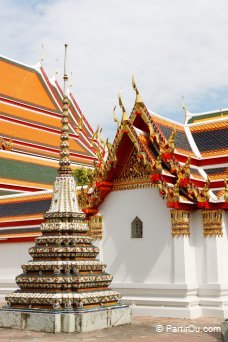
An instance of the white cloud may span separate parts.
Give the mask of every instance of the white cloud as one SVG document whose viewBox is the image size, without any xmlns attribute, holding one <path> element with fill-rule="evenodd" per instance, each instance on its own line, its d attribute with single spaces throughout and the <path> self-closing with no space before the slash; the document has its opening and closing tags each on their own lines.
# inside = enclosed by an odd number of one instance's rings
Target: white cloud
<svg viewBox="0 0 228 342">
<path fill-rule="evenodd" d="M 228 5 L 227 0 L 193 0 L 189 1 L 177 0 L 76 0 L 29 1 L 1 1 L 1 17 L 1 53 L 9 57 L 34 65 L 39 58 L 41 51 L 41 43 L 45 45 L 45 61 L 44 66 L 50 77 L 57 65 L 57 59 L 62 70 L 63 46 L 65 42 L 69 42 L 69 71 L 73 71 L 73 92 L 80 106 L 94 127 L 100 121 L 107 136 L 116 125 L 112 123 L 112 110 L 119 87 L 123 88 L 123 98 L 129 112 L 132 108 L 134 96 L 131 86 L 131 73 L 135 74 L 136 80 L 146 104 L 150 109 L 180 121 L 183 117 L 181 106 L 181 96 L 185 95 L 189 109 L 201 110 L 218 108 L 220 99 L 219 92 L 224 90 L 228 85 L 227 75 L 228 71 L 228 23 L 227 19 Z"/>
</svg>

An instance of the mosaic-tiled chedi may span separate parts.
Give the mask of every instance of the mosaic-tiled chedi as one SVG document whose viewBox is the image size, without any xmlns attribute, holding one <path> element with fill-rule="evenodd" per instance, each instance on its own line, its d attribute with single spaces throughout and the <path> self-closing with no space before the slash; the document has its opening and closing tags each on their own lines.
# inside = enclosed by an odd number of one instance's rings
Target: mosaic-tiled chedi
<svg viewBox="0 0 228 342">
<path fill-rule="evenodd" d="M 36 239 L 35 246 L 30 248 L 29 252 L 33 260 L 22 266 L 23 273 L 15 278 L 20 289 L 6 297 L 7 303 L 11 308 L 62 310 L 73 310 L 112 306 L 117 305 L 120 298 L 120 294 L 108 288 L 113 277 L 105 272 L 106 265 L 96 259 L 99 252 L 98 248 L 92 244 L 92 239 L 88 233 L 89 229 L 85 214 L 79 210 L 76 192 L 76 184 L 71 172 L 69 154 L 68 98 L 64 95 L 61 134 L 59 173 L 54 183 L 53 196 L 50 209 L 44 216 L 44 222 L 41 226 L 42 235 Z"/>
</svg>

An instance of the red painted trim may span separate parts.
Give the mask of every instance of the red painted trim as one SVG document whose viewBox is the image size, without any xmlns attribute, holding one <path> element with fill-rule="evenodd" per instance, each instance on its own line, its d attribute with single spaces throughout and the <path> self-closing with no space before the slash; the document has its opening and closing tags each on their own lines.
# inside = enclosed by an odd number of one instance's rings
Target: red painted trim
<svg viewBox="0 0 228 342">
<path fill-rule="evenodd" d="M 0 243 L 10 243 L 25 242 L 30 242 L 34 241 L 36 237 L 20 237 L 16 238 L 7 238 L 3 240 L 0 240 Z"/>
<path fill-rule="evenodd" d="M 79 116 L 77 112 L 73 106 L 72 107 L 72 103 L 76 108 L 81 116 L 83 116 L 83 120 L 84 120 L 91 131 L 90 134 L 94 133 L 93 132 L 93 131 L 87 120 L 81 111 L 79 107 L 72 94 L 70 93 L 69 97 L 70 97 L 71 102 L 71 106 L 69 106 L 69 110 L 72 117 L 77 121 L 79 120 Z M 43 68 L 41 66 L 41 71 L 45 80 L 47 83 L 52 92 L 51 92 L 53 97 L 55 98 L 57 102 L 60 106 L 60 109 L 62 106 L 62 102 L 60 97 L 58 95 L 57 97 L 56 91 L 53 91 L 54 86 L 51 84 Z M 85 145 L 86 145 L 89 150 L 91 151 L 91 147 L 87 140 L 88 139 L 89 141 L 89 137 L 85 133 L 86 138 L 82 137 L 84 136 L 77 135 L 78 139 Z M 55 81 L 55 83 L 62 97 L 64 96 L 63 92 L 59 85 L 57 81 Z M 73 130 L 75 130 L 75 129 L 72 121 L 71 127 L 72 125 Z M 88 128 L 87 131 L 89 131 Z"/>
<path fill-rule="evenodd" d="M 228 203 L 226 202 L 215 203 L 209 202 L 198 202 L 197 205 L 199 209 L 206 210 L 219 209 L 228 210 Z"/>
<path fill-rule="evenodd" d="M 16 227 L 34 225 L 39 225 L 45 220 L 43 219 L 26 220 L 21 219 L 23 220 L 17 221 L 8 221 L 0 222 L 0 228 L 11 227 Z"/>
<path fill-rule="evenodd" d="M 56 100 L 57 104 L 60 108 L 61 111 L 62 105 L 62 101 L 60 101 L 59 97 L 58 99 L 55 93 L 54 91 L 53 93 L 53 86 L 50 82 L 49 79 L 42 66 L 40 68 L 41 73 L 49 88 L 48 91 L 49 89 L 49 93 L 51 93 L 52 97 Z"/>
<path fill-rule="evenodd" d="M 46 190 L 46 188 L 41 188 L 29 187 L 17 185 L 7 184 L 3 183 L 0 183 L 0 188 L 12 190 L 19 191 L 30 192 L 34 192 Z"/>
<path fill-rule="evenodd" d="M 167 183 L 175 184 L 176 182 L 176 177 L 174 177 L 167 175 L 163 175 L 161 176 L 163 180 Z"/>
<path fill-rule="evenodd" d="M 29 127 L 37 129 L 44 131 L 46 131 L 59 135 L 60 133 L 60 129 L 56 129 L 45 126 L 40 125 L 17 119 L 13 118 L 10 118 L 0 114 L 0 118 L 5 121 L 11 122 L 23 125 L 27 127 Z M 78 140 L 82 143 L 87 146 L 87 147 L 91 152 L 91 147 L 87 141 L 86 142 L 85 138 L 81 137 L 78 135 L 70 133 L 69 136 L 74 139 L 77 140 Z M 50 150 L 49 148 L 45 147 L 42 146 L 42 148 L 49 150 Z M 32 144 L 30 143 L 31 146 L 37 146 L 36 144 Z M 96 159 L 96 157 L 86 157 L 89 158 Z M 16 141 L 16 139 L 13 140 Z M 57 151 L 59 152 L 60 151 L 56 150 Z M 74 130 L 74 125 L 73 128 Z"/>
<path fill-rule="evenodd" d="M 217 181 L 215 180 L 210 182 L 210 189 L 223 188 L 224 188 L 224 182 L 223 180 L 219 180 Z M 174 177 L 167 175 L 161 175 L 162 179 L 167 183 L 175 184 L 176 182 L 176 177 Z M 201 180 L 195 179 L 190 178 L 190 181 L 196 186 L 201 188 L 204 187 L 205 183 L 205 180 Z"/>
<path fill-rule="evenodd" d="M 190 204 L 175 202 L 167 202 L 167 207 L 171 209 L 175 209 L 188 210 L 190 211 L 195 210 L 197 209 L 197 205 L 195 204 Z"/>
<path fill-rule="evenodd" d="M 2 101 L 8 103 L 12 105 L 20 106 L 20 107 L 36 111 L 42 113 L 57 117 L 59 118 L 61 115 L 61 113 L 58 114 L 54 112 L 48 110 L 42 109 L 38 107 L 31 105 L 20 102 L 0 96 L 0 101 Z"/>
<path fill-rule="evenodd" d="M 223 180 L 219 181 L 215 181 L 217 180 L 213 181 L 210 181 L 210 189 L 223 188 L 224 188 L 224 182 Z M 203 188 L 205 184 L 205 181 L 203 180 L 190 179 L 193 184 L 197 187 L 199 187 Z"/>
<path fill-rule="evenodd" d="M 60 134 L 60 130 L 44 126 L 37 124 L 32 123 L 18 119 L 7 117 L 3 115 L 0 115 L 0 118 L 6 121 L 7 121 L 19 124 L 30 127 L 38 129 L 44 131 L 48 131 L 59 135 Z"/>
<path fill-rule="evenodd" d="M 83 115 L 84 121 L 85 121 L 88 128 L 89 128 L 90 134 L 93 134 L 94 132 L 92 128 L 82 112 L 80 108 L 73 95 L 74 94 L 70 94 L 72 101 L 72 102 L 75 106 L 77 110 L 80 114 L 81 115 Z"/>
<path fill-rule="evenodd" d="M 47 147 L 26 142 L 15 139 L 13 139 L 13 140 L 15 144 L 25 146 L 30 148 L 34 148 L 43 151 L 41 150 L 46 151 L 59 155 L 59 150 L 57 149 Z M 77 153 L 71 152 L 70 154 L 75 157 L 78 158 L 89 160 L 94 160 L 97 158 L 95 157 L 94 157 L 83 155 Z M 35 154 L 32 155 L 35 156 Z M 56 161 L 58 161 L 57 159 Z"/>
<path fill-rule="evenodd" d="M 96 208 L 91 208 L 87 209 L 82 209 L 82 211 L 86 214 L 94 214 L 98 213 L 98 209 Z"/>
<path fill-rule="evenodd" d="M 222 156 L 224 157 L 217 157 L 211 158 L 213 157 L 207 157 L 209 158 L 202 157 L 202 159 L 197 159 L 193 157 L 191 157 L 191 165 L 202 167 L 203 166 L 213 165 L 220 164 L 228 163 L 228 157 L 226 156 Z M 173 154 L 177 161 L 184 163 L 187 161 L 188 157 L 177 153 L 175 153 Z"/>
</svg>

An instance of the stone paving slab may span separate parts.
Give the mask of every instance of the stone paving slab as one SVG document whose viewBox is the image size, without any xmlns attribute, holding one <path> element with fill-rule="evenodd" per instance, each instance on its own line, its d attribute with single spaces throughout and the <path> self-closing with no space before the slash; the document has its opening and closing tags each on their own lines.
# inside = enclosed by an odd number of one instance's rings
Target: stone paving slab
<svg viewBox="0 0 228 342">
<path fill-rule="evenodd" d="M 160 342 L 166 341 L 175 342 L 213 342 L 222 341 L 221 334 L 220 332 L 181 332 L 175 333 L 170 331 L 169 329 L 185 328 L 201 330 L 209 328 L 219 330 L 222 320 L 217 318 L 200 318 L 192 320 L 188 319 L 167 318 L 163 318 L 147 316 L 133 316 L 132 324 L 131 324 L 105 329 L 84 333 L 62 333 L 56 334 L 40 332 L 22 331 L 14 329 L 10 329 L 0 328 L 0 342 L 12 342 L 16 341 L 21 342 L 65 342 L 72 341 L 101 342 Z M 159 333 L 155 330 L 158 325 L 163 327 L 163 331 Z M 4 304 L 0 301 L 0 307 Z"/>
<path fill-rule="evenodd" d="M 26 341 L 33 342 L 49 342 L 86 341 L 91 342 L 95 341 L 108 342 L 113 342 L 117 341 L 122 342 L 133 342 L 164 341 L 197 342 L 204 342 L 221 341 L 221 333 L 217 332 L 199 332 L 198 329 L 211 329 L 211 330 L 220 328 L 221 320 L 214 318 L 202 318 L 191 320 L 168 318 L 133 316 L 133 324 L 122 326 L 86 333 L 73 333 L 69 334 L 59 333 L 58 335 L 40 332 L 32 332 L 0 328 L 0 342 Z M 180 332 L 188 328 L 192 330 L 196 328 L 197 332 Z M 158 325 L 163 327 L 163 331 L 159 333 L 155 330 Z M 169 330 L 174 330 L 179 328 L 179 332 L 175 333 Z"/>
</svg>

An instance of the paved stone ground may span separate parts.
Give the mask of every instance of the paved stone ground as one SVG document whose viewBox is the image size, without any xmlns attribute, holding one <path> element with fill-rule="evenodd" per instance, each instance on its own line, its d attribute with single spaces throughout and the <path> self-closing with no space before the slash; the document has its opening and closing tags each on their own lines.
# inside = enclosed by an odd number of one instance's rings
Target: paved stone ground
<svg viewBox="0 0 228 342">
<path fill-rule="evenodd" d="M 88 333 L 79 333 L 65 334 L 61 333 L 57 334 L 51 334 L 39 332 L 31 332 L 0 328 L 0 342 L 26 341 L 33 342 L 49 342 L 86 341 L 91 342 L 95 341 L 108 342 L 113 342 L 117 341 L 122 342 L 136 342 L 140 341 L 144 342 L 153 341 L 175 341 L 186 342 L 190 341 L 195 342 L 204 342 L 221 341 L 221 333 L 219 332 L 214 332 L 213 328 L 217 331 L 220 327 L 221 320 L 214 318 L 203 318 L 192 320 L 153 317 L 133 316 L 133 324 L 111 328 Z M 181 329 L 186 331 L 196 329 L 195 332 L 182 332 Z M 155 327 L 162 329 L 164 330 L 161 332 L 157 332 Z M 173 332 L 178 328 L 180 332 Z M 204 329 L 208 332 L 198 331 Z"/>
<path fill-rule="evenodd" d="M 55 334 L 39 332 L 23 331 L 12 329 L 8 329 L 0 328 L 0 342 L 12 342 L 16 341 L 21 342 L 55 342 L 82 341 L 93 342 L 97 341 L 106 342 L 142 342 L 160 342 L 164 341 L 179 342 L 210 342 L 221 341 L 220 325 L 222 320 L 215 318 L 200 318 L 192 320 L 187 319 L 165 318 L 146 316 L 133 316 L 133 320 L 132 324 L 100 330 L 88 333 L 73 333 L 69 334 L 61 333 Z M 6 303 L 0 302 L 0 307 Z M 159 329 L 163 331 L 158 332 Z"/>
</svg>

